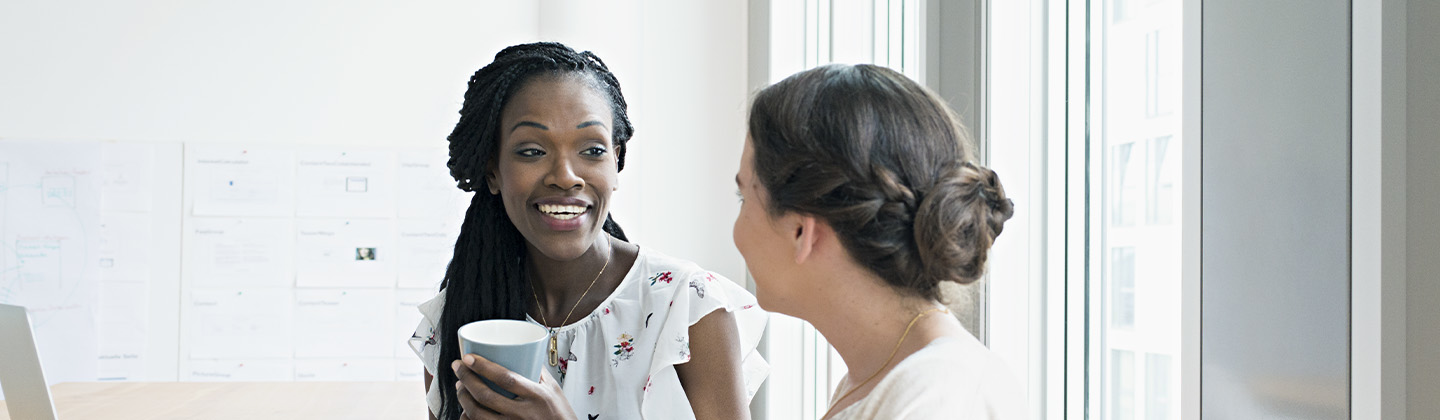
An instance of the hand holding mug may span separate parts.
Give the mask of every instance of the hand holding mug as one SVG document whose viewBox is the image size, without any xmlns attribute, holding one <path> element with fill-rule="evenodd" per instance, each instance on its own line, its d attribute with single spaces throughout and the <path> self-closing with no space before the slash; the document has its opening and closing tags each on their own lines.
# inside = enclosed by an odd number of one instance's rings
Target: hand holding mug
<svg viewBox="0 0 1440 420">
<path fill-rule="evenodd" d="M 506 418 L 531 419 L 577 418 L 556 381 L 546 371 L 541 370 L 539 382 L 534 381 L 476 354 L 465 354 L 451 365 L 457 376 L 457 396 L 463 411 L 462 418 L 473 420 Z M 487 379 L 503 390 L 508 390 L 514 394 L 513 398 L 502 395 L 491 388 L 482 378 Z"/>
</svg>

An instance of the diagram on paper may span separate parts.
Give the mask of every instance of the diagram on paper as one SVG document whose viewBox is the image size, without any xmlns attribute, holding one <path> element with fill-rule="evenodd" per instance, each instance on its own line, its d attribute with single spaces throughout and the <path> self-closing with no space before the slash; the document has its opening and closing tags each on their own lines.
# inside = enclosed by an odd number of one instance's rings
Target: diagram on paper
<svg viewBox="0 0 1440 420">
<path fill-rule="evenodd" d="M 29 313 L 47 379 L 52 382 L 95 380 L 97 361 L 95 310 L 98 301 L 99 229 L 99 191 L 95 182 L 101 159 L 99 148 L 89 144 L 0 141 L 0 303 L 24 306 Z"/>
</svg>

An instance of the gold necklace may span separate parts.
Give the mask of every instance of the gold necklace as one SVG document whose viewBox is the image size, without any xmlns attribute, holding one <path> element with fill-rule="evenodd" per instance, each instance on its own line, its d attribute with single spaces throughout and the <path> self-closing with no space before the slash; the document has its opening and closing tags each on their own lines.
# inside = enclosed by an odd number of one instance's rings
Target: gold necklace
<svg viewBox="0 0 1440 420">
<path fill-rule="evenodd" d="M 544 315 L 544 313 L 532 282 L 532 295 L 535 299 L 537 306 L 537 312 L 540 316 L 542 325 L 549 330 L 548 362 L 551 367 L 558 366 L 559 360 L 557 349 L 557 336 L 556 329 L 550 326 Z M 590 284 L 573 306 L 560 325 L 562 326 L 566 325 L 578 306 L 588 294 L 598 280 L 601 275 L 608 266 L 609 259 L 608 257 L 602 267 Z"/>
<path fill-rule="evenodd" d="M 948 308 L 932 308 L 916 315 L 909 324 L 887 359 L 877 371 L 860 383 L 853 387 L 839 398 L 834 401 L 822 418 L 829 417 L 830 413 L 837 405 L 854 392 L 862 387 L 881 373 L 892 361 L 911 329 L 919 319 L 928 314 L 938 311 L 943 311 L 948 314 L 949 312 Z"/>
</svg>

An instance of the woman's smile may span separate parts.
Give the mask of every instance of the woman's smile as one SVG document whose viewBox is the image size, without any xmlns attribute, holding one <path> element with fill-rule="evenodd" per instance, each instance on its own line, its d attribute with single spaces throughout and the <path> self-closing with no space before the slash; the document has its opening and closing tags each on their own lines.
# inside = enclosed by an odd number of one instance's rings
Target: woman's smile
<svg viewBox="0 0 1440 420">
<path fill-rule="evenodd" d="M 501 114 L 499 154 L 487 181 L 492 193 L 502 197 L 506 213 L 536 254 L 555 261 L 570 261 L 588 252 L 604 234 L 603 226 L 609 214 L 608 202 L 618 185 L 618 163 L 611 137 L 614 118 L 608 101 L 586 76 L 569 75 L 537 78 L 528 82 L 519 89 Z"/>
<path fill-rule="evenodd" d="M 593 205 L 582 200 L 573 198 L 549 198 L 539 200 L 531 206 L 540 215 L 541 219 L 552 231 L 571 231 L 579 229 L 584 226 L 592 212 Z"/>
</svg>

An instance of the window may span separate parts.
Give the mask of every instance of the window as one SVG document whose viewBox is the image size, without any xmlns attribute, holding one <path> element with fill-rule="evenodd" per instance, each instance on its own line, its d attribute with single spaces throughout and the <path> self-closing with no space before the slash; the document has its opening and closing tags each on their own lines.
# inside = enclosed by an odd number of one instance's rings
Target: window
<svg viewBox="0 0 1440 420">
<path fill-rule="evenodd" d="M 1146 397 L 1145 420 L 1170 420 L 1178 417 L 1178 407 L 1173 404 L 1173 391 L 1171 370 L 1173 357 L 1162 354 L 1147 354 L 1145 387 Z"/>
<path fill-rule="evenodd" d="M 1119 329 L 1132 329 L 1135 324 L 1135 249 L 1130 247 L 1112 249 L 1111 293 L 1112 297 L 1111 308 L 1111 327 Z"/>
<path fill-rule="evenodd" d="M 1152 118 L 1161 115 L 1160 102 L 1160 87 L 1162 82 L 1160 74 L 1160 51 L 1159 47 L 1160 37 L 1160 30 L 1154 30 L 1145 34 L 1145 56 L 1144 60 L 1145 70 L 1145 92 L 1146 116 Z"/>
<path fill-rule="evenodd" d="M 1105 418 L 1113 420 L 1132 420 L 1136 418 L 1135 414 L 1134 357 L 1133 352 L 1122 350 L 1112 351 L 1112 360 L 1109 380 L 1111 385 L 1108 390 L 1110 395 L 1110 404 L 1107 410 L 1108 414 Z"/>
<path fill-rule="evenodd" d="M 1109 167 L 1112 196 L 1111 223 L 1116 226 L 1133 226 L 1135 222 L 1135 206 L 1138 202 L 1137 198 L 1141 192 L 1139 183 L 1143 180 L 1131 175 L 1139 171 L 1136 167 L 1145 163 L 1139 159 L 1132 159 L 1135 143 L 1125 143 L 1113 146 L 1113 159 Z"/>
<path fill-rule="evenodd" d="M 1128 17 L 1127 13 L 1132 6 L 1133 0 L 1115 0 L 1112 8 L 1112 22 L 1120 22 L 1124 20 Z"/>
<path fill-rule="evenodd" d="M 1173 170 L 1176 163 L 1171 156 L 1169 145 L 1171 136 L 1164 136 L 1151 140 L 1148 166 L 1149 170 L 1149 191 L 1147 195 L 1147 222 L 1156 225 L 1165 225 L 1173 222 L 1176 196 L 1175 189 L 1177 171 Z"/>
<path fill-rule="evenodd" d="M 1069 181 L 1090 191 L 1086 210 L 1090 223 L 1083 228 L 1087 239 L 1084 248 L 1066 250 L 1071 255 L 1089 255 L 1084 278 L 1066 278 L 1070 285 L 1091 285 L 1084 304 L 1091 311 L 1085 332 L 1088 372 L 1103 372 L 1108 377 L 1087 379 L 1089 399 L 1088 418 L 1115 419 L 1162 419 L 1179 417 L 1174 373 L 1179 371 L 1181 285 L 1179 196 L 1185 186 L 1180 181 L 1178 151 L 1183 143 L 1179 114 L 1175 113 L 1179 80 L 1170 69 L 1181 46 L 1173 28 L 1180 26 L 1180 1 L 1071 0 L 1070 5 L 1084 4 L 1097 16 L 1124 15 L 1124 19 L 1093 19 L 1088 34 L 1088 60 L 1068 71 L 1084 71 L 1089 113 L 1085 117 L 1083 135 L 1067 138 L 1074 149 L 1087 150 L 1088 167 L 1102 169 L 1085 172 L 1084 181 Z"/>
</svg>

